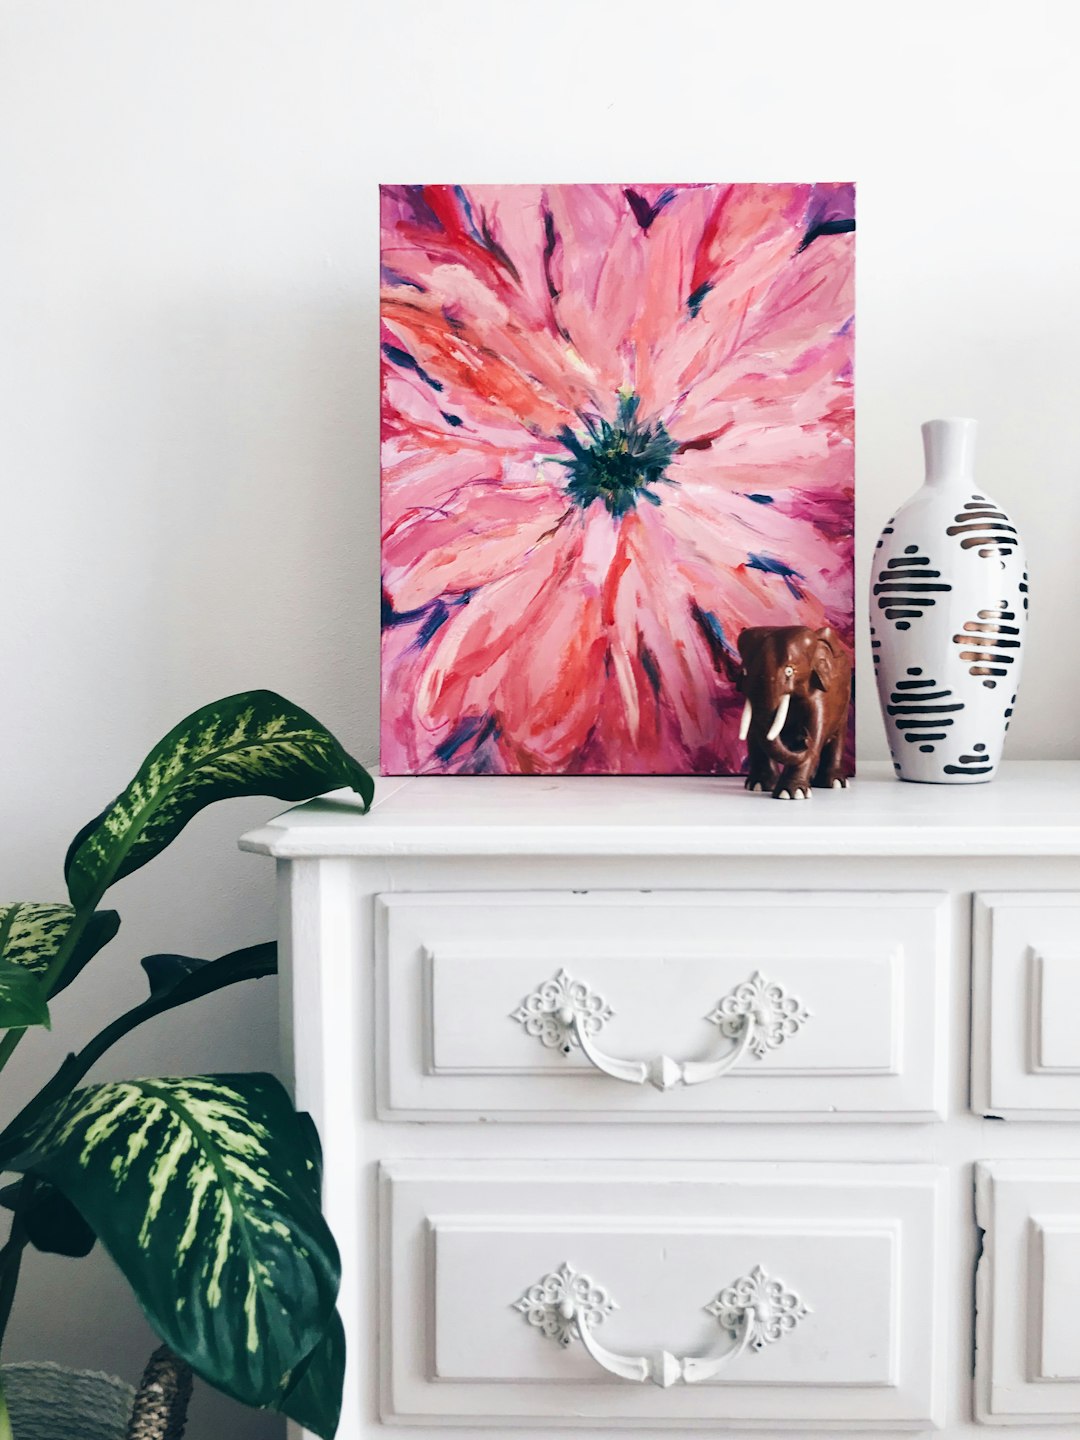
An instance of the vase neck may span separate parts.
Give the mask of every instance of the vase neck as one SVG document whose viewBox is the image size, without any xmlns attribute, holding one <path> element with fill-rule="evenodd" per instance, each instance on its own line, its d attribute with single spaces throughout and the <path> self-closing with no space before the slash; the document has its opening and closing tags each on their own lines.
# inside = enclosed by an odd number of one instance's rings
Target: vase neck
<svg viewBox="0 0 1080 1440">
<path fill-rule="evenodd" d="M 926 471 L 926 485 L 936 488 L 959 482 L 970 484 L 974 482 L 974 458 L 977 423 L 974 419 L 949 418 L 931 420 L 922 425 Z"/>
</svg>

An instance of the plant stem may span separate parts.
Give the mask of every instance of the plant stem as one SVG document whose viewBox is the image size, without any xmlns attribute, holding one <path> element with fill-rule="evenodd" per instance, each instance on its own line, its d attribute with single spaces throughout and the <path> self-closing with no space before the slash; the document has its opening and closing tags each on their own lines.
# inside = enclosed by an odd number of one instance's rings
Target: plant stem
<svg viewBox="0 0 1080 1440">
<path fill-rule="evenodd" d="M 78 1052 L 69 1054 L 49 1080 L 0 1133 L 0 1170 L 6 1166 L 23 1133 L 53 1104 L 69 1094 L 110 1047 L 139 1025 L 174 1008 L 177 1002 L 173 991 L 166 991 L 148 999 L 116 1018 Z M 243 969 L 237 968 L 211 984 L 212 965 L 203 974 L 205 989 L 188 994 L 184 1002 L 230 985 L 276 973 L 276 945 L 271 941 L 243 951 L 247 963 Z"/>
<path fill-rule="evenodd" d="M 35 1183 L 31 1177 L 25 1177 L 21 1184 L 8 1239 L 0 1253 L 0 1349 L 3 1343 L 17 1287 L 23 1251 L 28 1241 L 25 1226 L 25 1213 L 31 1199 Z M 4 1431 L 0 1430 L 0 1440 Z"/>
</svg>

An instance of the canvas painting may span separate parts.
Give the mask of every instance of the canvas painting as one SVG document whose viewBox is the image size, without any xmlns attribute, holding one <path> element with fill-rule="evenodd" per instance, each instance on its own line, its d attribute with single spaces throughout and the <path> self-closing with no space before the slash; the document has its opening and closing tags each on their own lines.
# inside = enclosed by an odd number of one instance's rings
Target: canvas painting
<svg viewBox="0 0 1080 1440">
<path fill-rule="evenodd" d="M 381 461 L 383 614 L 381 764 L 387 774 L 736 774 L 744 764 L 736 641 L 744 626 L 829 625 L 853 645 L 854 414 L 854 186 L 830 184 L 385 185 L 381 195 Z"/>
</svg>

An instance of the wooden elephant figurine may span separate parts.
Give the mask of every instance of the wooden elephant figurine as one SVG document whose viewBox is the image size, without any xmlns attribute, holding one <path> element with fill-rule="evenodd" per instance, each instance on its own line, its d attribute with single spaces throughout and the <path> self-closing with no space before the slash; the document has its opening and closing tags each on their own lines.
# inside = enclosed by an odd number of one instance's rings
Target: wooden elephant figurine
<svg viewBox="0 0 1080 1440">
<path fill-rule="evenodd" d="M 739 736 L 747 742 L 749 765 L 745 788 L 754 791 L 771 790 L 775 799 L 809 799 L 813 788 L 847 788 L 848 777 L 843 763 L 851 694 L 852 661 L 838 634 L 830 626 L 819 629 L 792 626 L 748 628 L 739 635 L 738 648 L 744 665 L 738 688 L 746 697 Z"/>
</svg>

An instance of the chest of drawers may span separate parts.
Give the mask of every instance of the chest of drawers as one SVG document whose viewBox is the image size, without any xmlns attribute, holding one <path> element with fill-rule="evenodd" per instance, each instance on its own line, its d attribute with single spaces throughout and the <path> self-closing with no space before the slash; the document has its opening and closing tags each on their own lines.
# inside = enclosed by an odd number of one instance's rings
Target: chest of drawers
<svg viewBox="0 0 1080 1440">
<path fill-rule="evenodd" d="M 783 807 L 725 780 L 381 779 L 371 816 L 334 797 L 295 809 L 242 841 L 279 861 L 284 1057 L 300 1105 L 316 1116 L 325 1149 L 324 1203 L 343 1255 L 342 1313 L 350 1347 L 341 1440 L 373 1440 L 389 1425 L 426 1440 L 454 1429 L 482 1437 L 519 1429 L 550 1440 L 695 1430 L 736 1436 L 938 1432 L 963 1440 L 990 1423 L 1061 1438 L 1080 1426 L 1080 1028 L 1080 764 L 1012 764 L 992 786 L 961 789 L 901 785 L 870 765 L 850 790 Z"/>
</svg>

